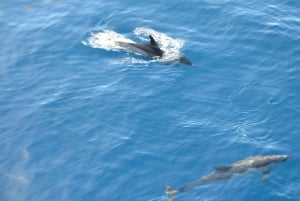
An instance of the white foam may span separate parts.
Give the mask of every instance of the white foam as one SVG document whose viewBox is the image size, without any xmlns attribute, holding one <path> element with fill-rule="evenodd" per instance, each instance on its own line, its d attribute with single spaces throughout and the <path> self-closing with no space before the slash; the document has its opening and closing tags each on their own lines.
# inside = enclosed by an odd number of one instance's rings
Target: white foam
<svg viewBox="0 0 300 201">
<path fill-rule="evenodd" d="M 133 32 L 135 36 L 146 43 L 149 42 L 149 35 L 152 35 L 158 44 L 160 48 L 165 52 L 162 58 L 155 58 L 148 60 L 137 59 L 133 56 L 129 58 L 123 59 L 119 62 L 143 63 L 160 62 L 168 62 L 173 61 L 179 58 L 180 54 L 180 50 L 184 45 L 185 41 L 181 39 L 175 39 L 163 33 L 148 28 L 140 27 L 134 30 Z M 111 30 L 106 30 L 96 33 L 92 33 L 90 37 L 86 41 L 82 41 L 83 44 L 93 48 L 98 48 L 103 49 L 109 51 L 117 51 L 124 50 L 124 48 L 119 46 L 117 42 L 124 42 L 135 43 L 133 42 L 140 43 L 137 41 L 133 41 L 129 39 L 118 33 Z"/>
<path fill-rule="evenodd" d="M 116 32 L 109 30 L 104 30 L 104 31 L 96 33 L 92 33 L 90 37 L 85 41 L 82 41 L 83 44 L 90 47 L 94 48 L 98 48 L 110 51 L 119 50 L 124 48 L 119 47 L 116 42 L 130 42 L 132 43 L 133 41 Z"/>
</svg>

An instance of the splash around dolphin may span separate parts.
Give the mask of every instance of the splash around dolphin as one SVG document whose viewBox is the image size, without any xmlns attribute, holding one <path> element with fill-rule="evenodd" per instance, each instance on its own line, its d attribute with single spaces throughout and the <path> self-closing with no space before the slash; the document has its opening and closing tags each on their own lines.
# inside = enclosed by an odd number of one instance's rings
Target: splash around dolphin
<svg viewBox="0 0 300 201">
<path fill-rule="evenodd" d="M 215 171 L 205 176 L 204 176 L 193 182 L 183 186 L 177 189 L 172 188 L 171 186 L 165 185 L 165 190 L 169 201 L 173 201 L 175 195 L 185 192 L 192 189 L 197 186 L 218 182 L 232 178 L 233 176 L 246 174 L 251 173 L 262 172 L 262 179 L 261 177 L 262 182 L 266 182 L 268 180 L 270 173 L 272 167 L 277 164 L 286 161 L 292 155 L 261 155 L 257 156 L 252 156 L 228 165 L 214 167 Z"/>
<path fill-rule="evenodd" d="M 184 46 L 185 41 L 183 39 L 173 38 L 165 34 L 152 29 L 142 27 L 138 27 L 133 31 L 134 35 L 138 37 L 141 41 L 151 41 L 149 42 L 141 43 L 137 43 L 121 34 L 116 32 L 112 30 L 104 30 L 92 32 L 88 38 L 82 41 L 83 44 L 92 48 L 96 48 L 103 49 L 107 51 L 124 51 L 130 54 L 125 58 L 119 60 L 115 60 L 114 62 L 121 63 L 127 62 L 136 63 L 149 64 L 147 63 L 158 62 L 169 64 L 176 63 L 190 66 L 194 66 L 191 61 L 180 53 L 180 49 Z M 138 55 L 142 57 L 134 57 L 130 56 L 133 55 Z M 141 58 L 144 57 L 149 58 L 149 59 Z"/>
</svg>

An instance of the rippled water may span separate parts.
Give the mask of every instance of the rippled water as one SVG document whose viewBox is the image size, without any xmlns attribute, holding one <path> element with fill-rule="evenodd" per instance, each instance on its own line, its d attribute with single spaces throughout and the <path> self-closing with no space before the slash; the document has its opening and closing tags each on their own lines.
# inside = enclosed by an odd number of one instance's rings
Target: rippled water
<svg viewBox="0 0 300 201">
<path fill-rule="evenodd" d="M 300 199 L 299 155 L 300 105 L 299 91 L 300 87 L 300 1 L 222 1 L 218 0 L 188 1 L 86 1 L 49 0 L 45 1 L 11 1 L 5 0 L 0 3 L 1 47 L 0 58 L 0 201 L 10 201 L 41 200 L 45 201 L 80 200 L 121 201 L 144 200 L 150 201 L 166 200 L 162 186 L 166 184 L 179 187 L 211 172 L 216 165 L 226 165 L 252 155 L 269 154 L 294 154 L 291 159 L 273 168 L 269 182 L 260 183 L 261 174 L 247 175 L 224 182 L 200 187 L 179 196 L 175 200 L 223 201 L 228 200 L 251 200 L 295 201 Z M 132 41 L 144 43 L 149 32 L 156 34 L 160 46 L 167 49 L 171 45 L 175 51 L 188 57 L 198 67 L 194 68 L 161 62 L 101 46 L 101 41 L 96 41 L 96 46 L 86 43 L 95 35 L 109 32 Z"/>
</svg>

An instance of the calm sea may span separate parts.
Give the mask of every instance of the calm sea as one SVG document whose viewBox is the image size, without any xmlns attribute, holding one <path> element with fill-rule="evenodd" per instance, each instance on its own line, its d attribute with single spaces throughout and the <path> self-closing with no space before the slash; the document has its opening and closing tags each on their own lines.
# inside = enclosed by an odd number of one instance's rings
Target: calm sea
<svg viewBox="0 0 300 201">
<path fill-rule="evenodd" d="M 237 177 L 227 181 L 198 187 L 175 198 L 175 201 L 300 201 L 299 153 L 300 147 L 300 1 L 256 0 L 252 1 L 234 0 L 166 0 L 142 1 L 130 0 L 92 1 L 46 0 L 42 1 L 24 0 L 2 0 L 0 6 L 0 201 L 167 201 L 162 185 L 168 184 L 176 188 L 193 181 L 213 171 L 214 166 L 229 164 L 249 156 L 265 154 L 294 154 L 291 159 L 273 168 L 268 182 L 262 183 L 260 173 Z M 148 34 L 152 34 L 165 51 L 185 55 L 198 67 L 193 67 L 137 56 L 116 48 L 113 43 L 118 39 L 148 44 Z"/>
</svg>

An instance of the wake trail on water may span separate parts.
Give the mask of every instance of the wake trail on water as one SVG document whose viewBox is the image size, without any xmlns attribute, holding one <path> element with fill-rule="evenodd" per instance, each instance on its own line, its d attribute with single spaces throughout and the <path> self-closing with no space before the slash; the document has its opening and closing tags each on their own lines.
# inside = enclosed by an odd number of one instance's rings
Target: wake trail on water
<svg viewBox="0 0 300 201">
<path fill-rule="evenodd" d="M 132 40 L 123 36 L 123 35 L 112 30 L 105 30 L 98 32 L 91 33 L 91 34 L 86 40 L 82 41 L 83 44 L 92 48 L 96 48 L 101 49 L 108 51 L 125 51 L 127 52 L 125 48 L 118 45 L 118 42 L 134 43 L 138 43 L 149 44 L 149 35 L 152 35 L 153 37 L 159 45 L 159 46 L 164 52 L 163 57 L 159 58 L 155 58 L 148 60 L 142 59 L 138 59 L 135 57 L 131 56 L 121 60 L 120 63 L 130 62 L 133 63 L 140 63 L 163 62 L 171 62 L 178 58 L 180 54 L 180 49 L 185 45 L 185 41 L 181 39 L 176 39 L 169 36 L 163 33 L 154 30 L 149 28 L 139 27 L 132 32 L 141 42 Z"/>
<path fill-rule="evenodd" d="M 165 196 L 162 196 L 150 199 L 149 201 L 168 201 L 168 197 L 164 195 Z"/>
</svg>

